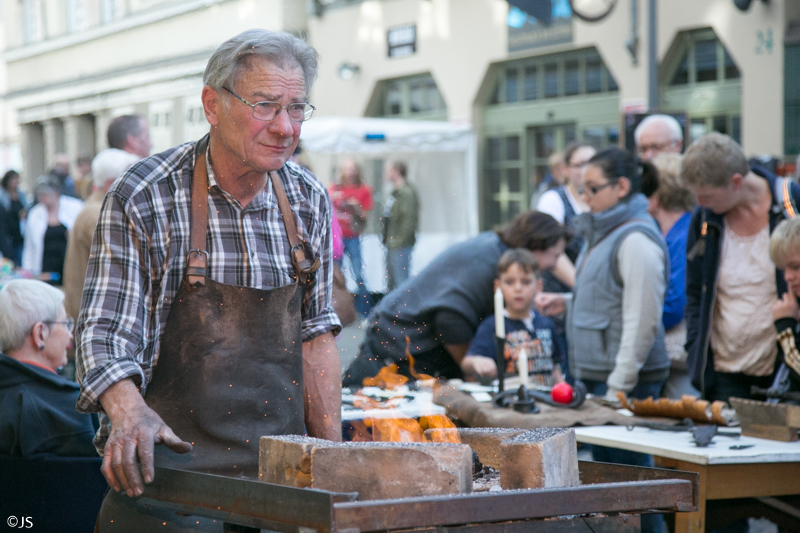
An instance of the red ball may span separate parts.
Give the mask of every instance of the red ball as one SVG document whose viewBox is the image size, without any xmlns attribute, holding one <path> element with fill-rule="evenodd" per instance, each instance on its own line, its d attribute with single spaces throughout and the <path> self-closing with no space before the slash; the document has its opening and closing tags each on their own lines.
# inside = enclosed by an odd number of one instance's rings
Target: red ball
<svg viewBox="0 0 800 533">
<path fill-rule="evenodd" d="M 569 384 L 565 383 L 559 383 L 552 387 L 551 394 L 552 399 L 557 403 L 568 404 L 572 401 L 574 394 L 573 388 Z"/>
</svg>

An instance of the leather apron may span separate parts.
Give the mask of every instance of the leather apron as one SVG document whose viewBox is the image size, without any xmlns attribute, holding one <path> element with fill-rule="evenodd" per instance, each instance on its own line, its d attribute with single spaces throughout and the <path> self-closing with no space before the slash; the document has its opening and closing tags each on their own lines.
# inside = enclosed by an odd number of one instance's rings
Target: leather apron
<svg viewBox="0 0 800 533">
<path fill-rule="evenodd" d="M 178 454 L 161 445 L 155 447 L 155 465 L 233 477 L 257 479 L 259 439 L 262 435 L 305 434 L 302 370 L 301 306 L 304 287 L 312 284 L 318 261 L 310 268 L 298 241 L 294 216 L 278 176 L 270 176 L 292 248 L 292 261 L 299 283 L 267 290 L 218 283 L 206 277 L 207 254 L 208 182 L 203 142 L 197 148 L 193 180 L 191 248 L 185 275 L 166 322 L 158 360 L 144 400 L 182 440 L 192 443 L 192 452 Z M 221 523 L 146 507 L 127 497 L 109 491 L 98 518 L 99 531 L 143 531 L 152 526 L 161 531 L 221 531 Z"/>
</svg>

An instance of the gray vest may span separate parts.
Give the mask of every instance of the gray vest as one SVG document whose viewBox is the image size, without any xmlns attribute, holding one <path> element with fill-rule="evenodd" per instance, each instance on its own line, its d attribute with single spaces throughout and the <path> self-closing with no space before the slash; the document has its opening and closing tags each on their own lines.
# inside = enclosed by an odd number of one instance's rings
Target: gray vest
<svg viewBox="0 0 800 533">
<path fill-rule="evenodd" d="M 585 241 L 576 263 L 576 280 L 572 303 L 567 316 L 567 332 L 569 343 L 569 352 L 572 369 L 578 379 L 605 381 L 613 370 L 622 335 L 623 317 L 623 286 L 617 263 L 618 250 L 625 237 L 634 231 L 643 233 L 663 248 L 665 279 L 669 279 L 669 253 L 656 223 L 647 212 L 647 201 L 642 194 L 637 194 L 630 201 L 621 203 L 601 213 L 580 215 L 576 222 L 576 227 Z M 665 345 L 663 324 L 659 324 L 659 331 L 646 361 L 639 374 L 639 382 L 658 381 L 668 378 L 669 360 Z"/>
</svg>

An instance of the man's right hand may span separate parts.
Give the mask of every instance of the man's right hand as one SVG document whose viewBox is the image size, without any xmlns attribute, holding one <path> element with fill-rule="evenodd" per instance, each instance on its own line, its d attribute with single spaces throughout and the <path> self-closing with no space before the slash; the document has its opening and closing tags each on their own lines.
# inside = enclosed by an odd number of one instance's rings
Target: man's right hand
<svg viewBox="0 0 800 533">
<path fill-rule="evenodd" d="M 154 444 L 163 444 L 176 453 L 187 453 L 192 449 L 192 445 L 181 440 L 164 422 L 158 414 L 147 406 L 131 379 L 126 379 L 112 385 L 100 397 L 100 402 L 111 421 L 111 432 L 105 444 L 101 470 L 110 487 L 117 492 L 123 490 L 131 497 L 139 497 L 143 492 L 145 483 L 150 484 L 154 478 Z"/>
<path fill-rule="evenodd" d="M 538 310 L 543 314 L 547 316 L 551 316 L 563 314 L 566 310 L 566 300 L 563 294 L 557 293 L 537 293 L 534 298 L 534 302 Z"/>
<path fill-rule="evenodd" d="M 773 319 L 777 321 L 782 318 L 791 318 L 797 320 L 799 316 L 800 310 L 797 299 L 790 286 L 788 292 L 784 293 L 780 299 L 773 305 Z"/>
<path fill-rule="evenodd" d="M 465 375 L 474 375 L 480 377 L 496 377 L 497 373 L 497 365 L 494 359 L 484 356 L 466 355 L 460 364 L 462 371 Z"/>
</svg>

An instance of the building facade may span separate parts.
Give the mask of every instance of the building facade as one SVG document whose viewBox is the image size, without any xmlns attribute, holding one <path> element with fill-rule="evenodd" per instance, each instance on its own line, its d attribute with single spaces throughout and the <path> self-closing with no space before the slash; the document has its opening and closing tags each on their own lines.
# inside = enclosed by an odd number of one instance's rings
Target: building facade
<svg viewBox="0 0 800 533">
<path fill-rule="evenodd" d="M 445 120 L 472 125 L 479 142 L 480 227 L 486 229 L 506 221 L 528 208 L 533 190 L 546 171 L 547 157 L 575 139 L 602 147 L 624 143 L 633 114 L 655 110 L 648 107 L 648 4 L 646 0 L 621 0 L 596 4 L 613 4 L 611 11 L 598 21 L 589 22 L 576 16 L 567 0 L 552 0 L 549 25 L 500 0 L 335 0 L 309 19 L 309 34 L 324 60 L 315 100 L 319 113 Z M 659 110 L 685 116 L 688 142 L 714 129 L 734 136 L 750 155 L 795 156 L 800 149 L 800 85 L 796 79 L 800 65 L 795 22 L 800 20 L 800 3 L 788 0 L 754 1 L 748 11 L 739 11 L 731 0 L 661 0 L 655 14 Z"/>
<path fill-rule="evenodd" d="M 154 152 L 200 137 L 209 130 L 200 99 L 203 72 L 210 54 L 227 38 L 254 27 L 301 32 L 306 28 L 306 1 L 256 0 L 2 0 L 6 41 L 5 60 L 8 74 L 5 102 L 16 111 L 23 162 L 23 179 L 28 186 L 51 166 L 54 154 L 67 153 L 73 165 L 80 156 L 90 156 L 107 147 L 107 126 L 113 118 L 122 114 L 137 113 L 148 118 Z"/>
<path fill-rule="evenodd" d="M 199 137 L 209 129 L 200 104 L 201 76 L 209 55 L 223 40 L 252 26 L 306 33 L 321 55 L 320 75 L 311 96 L 318 115 L 442 120 L 471 127 L 478 142 L 477 185 L 481 228 L 491 228 L 528 208 L 533 189 L 546 171 L 547 156 L 576 139 L 602 147 L 624 143 L 631 115 L 648 110 L 648 0 L 616 0 L 610 12 L 594 23 L 573 14 L 569 0 L 552 0 L 548 25 L 501 0 L 1 0 L 6 44 L 7 85 L 5 103 L 17 115 L 0 133 L 18 128 L 27 184 L 49 168 L 54 155 L 65 151 L 73 162 L 106 147 L 105 130 L 112 117 L 133 111 L 148 117 L 155 151 Z M 660 0 L 656 14 L 659 110 L 686 116 L 688 141 L 714 129 L 739 139 L 747 153 L 793 158 L 800 150 L 800 2 L 789 0 L 754 1 L 748 11 L 739 11 L 730 0 Z"/>
</svg>

